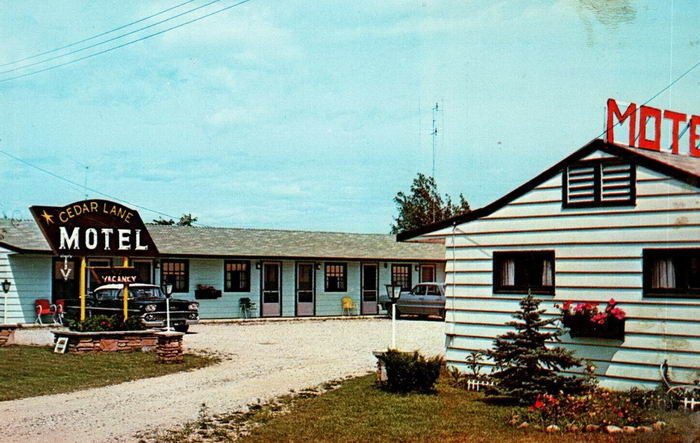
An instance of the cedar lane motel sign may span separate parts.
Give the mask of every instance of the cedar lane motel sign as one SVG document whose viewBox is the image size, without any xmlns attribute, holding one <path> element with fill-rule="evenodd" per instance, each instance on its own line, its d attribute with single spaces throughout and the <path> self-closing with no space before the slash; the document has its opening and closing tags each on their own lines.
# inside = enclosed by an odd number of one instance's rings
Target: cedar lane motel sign
<svg viewBox="0 0 700 443">
<path fill-rule="evenodd" d="M 123 307 L 124 321 L 128 318 L 128 284 L 136 281 L 135 269 L 129 266 L 128 257 L 158 257 L 158 250 L 139 215 L 136 211 L 117 203 L 104 200 L 84 200 L 61 207 L 39 206 L 30 207 L 31 212 L 53 252 L 65 259 L 64 267 L 61 271 L 63 278 L 67 280 L 71 270 L 67 266 L 69 256 L 81 256 L 80 277 L 80 321 L 85 320 L 86 300 L 86 256 L 123 256 L 123 267 L 114 267 L 89 268 L 91 272 L 99 283 L 124 283 L 123 298 Z"/>
</svg>

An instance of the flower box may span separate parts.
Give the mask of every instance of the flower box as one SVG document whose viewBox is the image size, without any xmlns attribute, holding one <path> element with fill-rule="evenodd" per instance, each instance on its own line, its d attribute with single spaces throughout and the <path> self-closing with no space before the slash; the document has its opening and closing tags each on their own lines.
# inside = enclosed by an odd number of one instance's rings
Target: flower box
<svg viewBox="0 0 700 443">
<path fill-rule="evenodd" d="M 571 337 L 588 337 L 624 340 L 626 313 L 616 306 L 615 300 L 611 299 L 603 311 L 598 310 L 598 303 L 578 303 L 573 307 L 571 301 L 567 302 L 561 307 L 562 319 L 562 324 L 569 329 L 569 333 Z"/>
<path fill-rule="evenodd" d="M 195 291 L 195 299 L 214 299 L 222 297 L 222 291 L 214 288 L 210 286 L 206 286 L 198 285 Z"/>
<path fill-rule="evenodd" d="M 569 333 L 571 337 L 585 337 L 604 338 L 622 340 L 624 339 L 625 323 L 624 319 L 620 320 L 616 318 L 609 318 L 602 324 L 592 322 L 589 317 L 578 314 L 573 315 L 565 313 L 562 319 L 563 325 L 569 329 Z"/>
</svg>

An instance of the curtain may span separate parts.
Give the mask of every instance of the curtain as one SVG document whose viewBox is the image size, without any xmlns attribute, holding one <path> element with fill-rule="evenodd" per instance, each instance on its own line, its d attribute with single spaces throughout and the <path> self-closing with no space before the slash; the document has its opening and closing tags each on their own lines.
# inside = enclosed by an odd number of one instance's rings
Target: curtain
<svg viewBox="0 0 700 443">
<path fill-rule="evenodd" d="M 543 260 L 542 287 L 548 287 L 553 286 L 553 264 L 551 260 Z"/>
<path fill-rule="evenodd" d="M 675 270 L 672 258 L 659 258 L 654 261 L 652 265 L 652 288 L 675 288 L 676 286 Z"/>
<path fill-rule="evenodd" d="M 500 277 L 500 286 L 515 286 L 515 263 L 513 259 L 506 259 L 501 262 Z"/>
</svg>

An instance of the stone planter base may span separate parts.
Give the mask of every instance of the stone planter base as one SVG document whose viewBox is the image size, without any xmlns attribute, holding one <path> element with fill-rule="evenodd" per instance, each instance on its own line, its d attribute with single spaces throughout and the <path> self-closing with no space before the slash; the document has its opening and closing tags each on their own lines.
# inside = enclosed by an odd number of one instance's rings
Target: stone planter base
<svg viewBox="0 0 700 443">
<path fill-rule="evenodd" d="M 10 345 L 14 343 L 15 332 L 18 327 L 18 324 L 0 324 L 0 346 Z"/>
<path fill-rule="evenodd" d="M 182 339 L 185 333 L 177 332 L 160 332 L 156 334 L 157 338 L 157 346 L 156 350 L 158 363 L 169 364 L 183 363 L 183 356 Z"/>
<path fill-rule="evenodd" d="M 68 342 L 67 352 L 79 354 L 99 352 L 128 352 L 139 351 L 146 352 L 154 350 L 157 344 L 156 331 L 152 330 L 147 330 L 143 331 L 111 331 L 89 332 L 59 331 L 51 331 L 54 335 L 54 344 L 59 337 L 68 337 Z"/>
</svg>

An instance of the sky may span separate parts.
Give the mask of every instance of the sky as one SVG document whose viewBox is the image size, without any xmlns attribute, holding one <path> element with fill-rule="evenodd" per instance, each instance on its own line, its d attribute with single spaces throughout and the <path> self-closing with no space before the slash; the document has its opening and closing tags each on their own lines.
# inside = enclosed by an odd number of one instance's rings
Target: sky
<svg viewBox="0 0 700 443">
<path fill-rule="evenodd" d="M 0 150 L 94 190 L 67 183 L 0 153 L 0 215 L 29 219 L 29 205 L 64 205 L 85 198 L 103 198 L 95 190 L 145 208 L 176 216 L 192 212 L 202 225 L 236 227 L 388 233 L 396 210 L 392 197 L 407 190 L 418 172 L 431 174 L 434 142 L 436 180 L 441 193 L 463 194 L 473 208 L 489 204 L 602 133 L 607 98 L 641 104 L 700 61 L 700 4 L 695 0 L 569 0 L 547 1 L 363 0 L 349 1 L 253 0 L 197 22 L 89 59 L 15 80 L 3 80 L 95 52 L 233 4 L 232 0 L 223 0 L 182 17 L 80 53 L 22 69 L 15 69 L 62 53 L 58 52 L 16 64 L 8 63 L 101 33 L 176 5 L 184 0 L 0 1 Z M 650 103 L 653 107 L 700 115 L 700 66 Z M 170 12 L 101 38 L 107 39 L 207 3 L 195 0 Z M 160 215 L 138 209 L 145 222 Z M 434 118 L 438 136 L 431 136 Z"/>
</svg>

